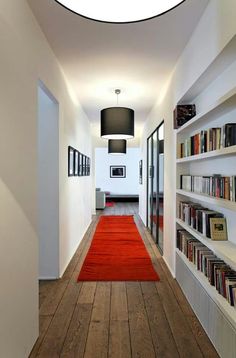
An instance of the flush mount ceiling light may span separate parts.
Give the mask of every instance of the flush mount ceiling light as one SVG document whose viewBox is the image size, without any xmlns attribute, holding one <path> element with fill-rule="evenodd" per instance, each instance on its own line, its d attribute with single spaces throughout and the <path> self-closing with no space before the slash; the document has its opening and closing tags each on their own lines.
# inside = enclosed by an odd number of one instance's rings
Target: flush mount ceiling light
<svg viewBox="0 0 236 358">
<path fill-rule="evenodd" d="M 101 110 L 101 137 L 108 139 L 128 139 L 134 137 L 134 110 L 124 107 L 120 107 L 112 107 Z M 116 89 L 115 92 L 117 95 L 117 106 L 118 104 L 118 95 L 122 92 L 118 89 Z"/>
<path fill-rule="evenodd" d="M 126 140 L 112 140 L 112 139 L 108 141 L 108 153 L 111 154 L 115 154 L 117 155 L 122 154 L 126 154 L 127 147 L 127 143 Z"/>
<path fill-rule="evenodd" d="M 141 1 L 131 0 L 61 0 L 55 0 L 55 1 L 71 11 L 79 15 L 92 20 L 111 23 L 129 23 L 142 21 L 150 19 L 161 15 L 173 9 L 185 1 L 186 0 L 144 0 Z"/>
</svg>

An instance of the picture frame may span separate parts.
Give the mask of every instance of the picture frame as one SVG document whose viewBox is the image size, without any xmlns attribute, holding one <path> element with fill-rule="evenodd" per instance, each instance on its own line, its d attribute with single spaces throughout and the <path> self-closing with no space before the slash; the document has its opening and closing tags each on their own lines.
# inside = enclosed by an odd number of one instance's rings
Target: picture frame
<svg viewBox="0 0 236 358">
<path fill-rule="evenodd" d="M 82 155 L 82 176 L 85 176 L 86 174 L 86 156 L 84 155 Z"/>
<path fill-rule="evenodd" d="M 110 178 L 126 178 L 126 166 L 110 166 Z"/>
<path fill-rule="evenodd" d="M 228 239 L 227 234 L 226 218 L 210 218 L 210 224 L 211 240 L 216 241 L 225 241 Z"/>
<path fill-rule="evenodd" d="M 139 163 L 139 184 L 142 184 L 143 182 L 143 160 L 140 160 Z"/>
<path fill-rule="evenodd" d="M 81 176 L 83 175 L 83 161 L 82 163 L 83 158 L 83 154 L 79 152 L 79 166 L 78 175 Z"/>
<path fill-rule="evenodd" d="M 69 177 L 74 176 L 74 148 L 70 146 L 68 146 L 68 175 Z"/>
<path fill-rule="evenodd" d="M 74 150 L 74 176 L 79 176 L 79 152 L 76 150 Z"/>
<path fill-rule="evenodd" d="M 88 176 L 90 176 L 91 169 L 90 165 L 91 167 L 91 161 L 89 157 L 88 158 Z"/>
</svg>

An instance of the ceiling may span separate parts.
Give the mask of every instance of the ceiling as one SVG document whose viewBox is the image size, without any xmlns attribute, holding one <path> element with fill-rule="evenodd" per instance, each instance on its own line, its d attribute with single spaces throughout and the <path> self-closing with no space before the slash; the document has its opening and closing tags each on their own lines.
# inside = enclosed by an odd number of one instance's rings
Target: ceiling
<svg viewBox="0 0 236 358">
<path fill-rule="evenodd" d="M 209 0 L 187 0 L 175 9 L 159 17 L 143 22 L 131 24 L 108 24 L 91 21 L 72 13 L 61 6 L 53 0 L 28 0 L 36 18 L 47 38 L 82 106 L 99 134 L 100 109 L 116 105 L 115 89 L 120 88 L 122 92 L 119 98 L 119 104 L 133 108 L 136 114 L 136 128 L 138 132 L 158 97 L 177 60 L 189 39 Z"/>
</svg>

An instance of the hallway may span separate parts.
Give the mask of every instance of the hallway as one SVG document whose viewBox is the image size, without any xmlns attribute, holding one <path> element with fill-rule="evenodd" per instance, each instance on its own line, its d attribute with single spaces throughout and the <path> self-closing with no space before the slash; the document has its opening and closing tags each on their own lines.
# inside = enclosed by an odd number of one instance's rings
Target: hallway
<svg viewBox="0 0 236 358">
<path fill-rule="evenodd" d="M 122 358 L 137 357 L 149 358 L 156 357 L 190 357 L 195 358 L 202 357 L 213 358 L 218 356 L 201 326 L 182 293 L 177 283 L 172 277 L 150 236 L 138 216 L 138 203 L 116 203 L 114 207 L 107 208 L 102 212 L 98 212 L 88 230 L 62 278 L 57 281 L 45 281 L 40 283 L 40 336 L 32 352 L 30 357 L 68 357 L 84 357 L 89 358 L 118 357 Z M 134 215 L 136 223 L 157 271 L 161 278 L 161 282 L 92 282 L 76 283 L 76 280 L 89 247 L 100 215 Z"/>
</svg>

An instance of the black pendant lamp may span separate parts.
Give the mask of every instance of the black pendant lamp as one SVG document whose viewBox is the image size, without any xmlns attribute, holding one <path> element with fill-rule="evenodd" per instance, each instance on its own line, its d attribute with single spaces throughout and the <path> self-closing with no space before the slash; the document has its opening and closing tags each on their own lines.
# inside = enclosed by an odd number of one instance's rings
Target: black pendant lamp
<svg viewBox="0 0 236 358">
<path fill-rule="evenodd" d="M 110 139 L 109 141 L 108 139 L 108 153 L 111 154 L 126 154 L 127 150 L 127 144 L 126 140 L 114 140 Z"/>
<path fill-rule="evenodd" d="M 124 107 L 120 107 L 112 107 L 101 110 L 101 137 L 108 139 L 128 139 L 134 137 L 134 110 Z M 117 96 L 117 106 L 118 104 L 118 95 L 122 92 L 118 89 L 116 89 L 115 92 Z"/>
</svg>

